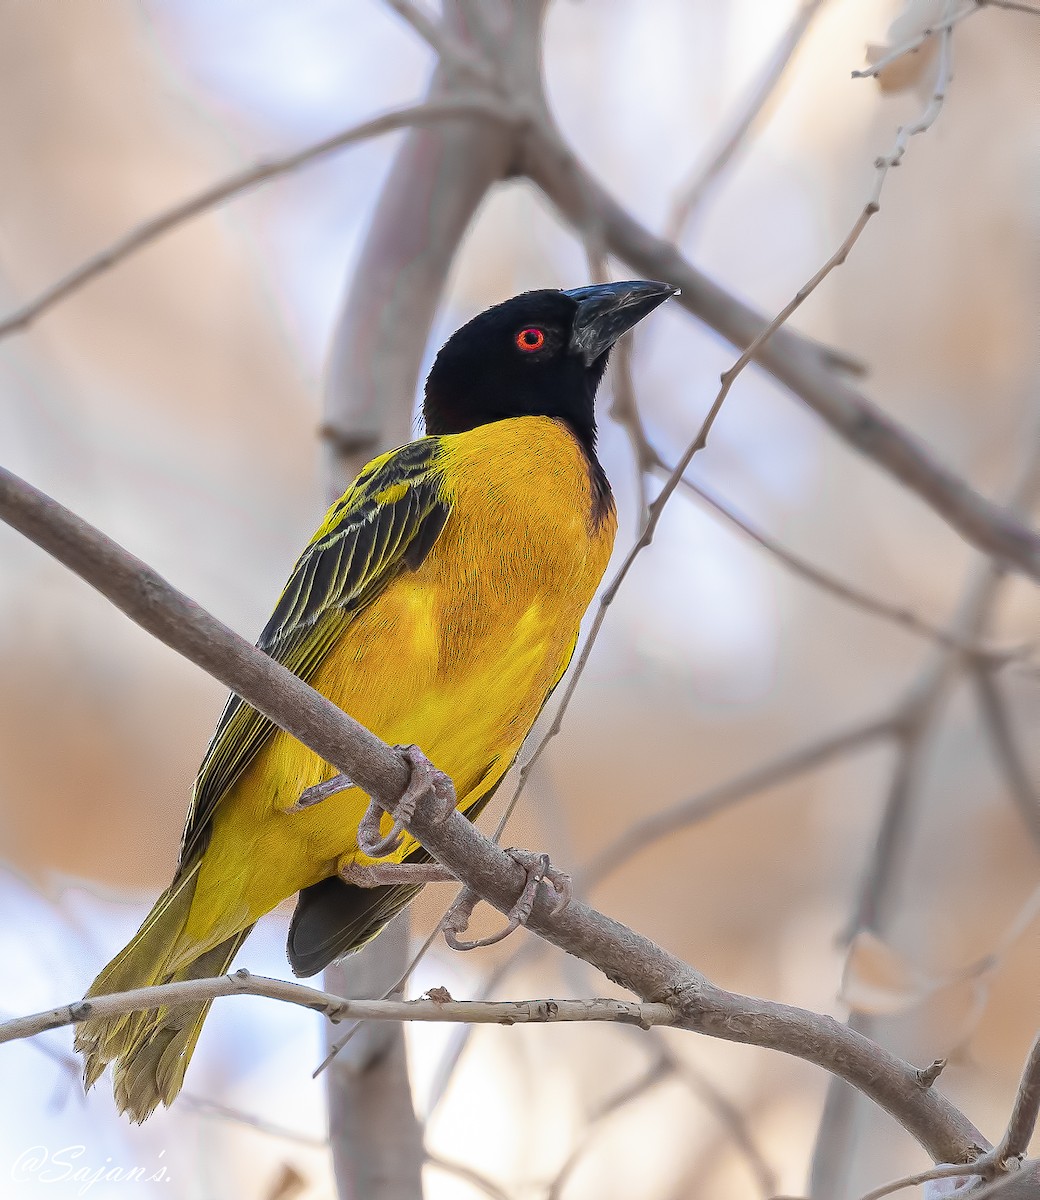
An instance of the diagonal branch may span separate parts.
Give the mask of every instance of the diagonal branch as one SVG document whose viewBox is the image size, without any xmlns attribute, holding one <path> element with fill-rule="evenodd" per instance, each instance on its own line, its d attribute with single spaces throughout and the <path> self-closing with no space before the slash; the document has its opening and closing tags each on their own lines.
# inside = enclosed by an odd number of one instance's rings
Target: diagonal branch
<svg viewBox="0 0 1040 1200">
<path fill-rule="evenodd" d="M 968 1119 L 933 1088 L 922 1089 L 916 1069 L 880 1046 L 824 1016 L 791 1006 L 725 991 L 644 936 L 575 899 L 559 912 L 544 888 L 537 897 L 528 924 L 531 931 L 589 963 L 644 1001 L 674 1008 L 677 1026 L 711 1036 L 777 1050 L 814 1063 L 854 1084 L 901 1123 L 938 1161 L 972 1161 L 988 1145 Z M 392 814 L 411 774 L 403 757 L 306 684 L 237 635 L 93 527 L 6 470 L 0 468 L 0 517 L 77 573 L 145 629 L 215 677 L 357 784 Z M 444 867 L 502 912 L 508 912 L 526 883 L 522 867 L 455 810 L 446 819 L 422 805 L 405 827 Z"/>
<path fill-rule="evenodd" d="M 1026 1060 L 1007 1129 L 999 1144 L 978 1161 L 996 1172 L 1006 1171 L 1010 1160 L 1025 1157 L 1040 1114 L 1040 1034 L 1034 1040 Z"/>
<path fill-rule="evenodd" d="M 1012 716 L 994 672 L 979 663 L 972 676 L 983 725 L 1014 801 L 1026 826 L 1036 843 L 1040 846 L 1040 793 L 1033 781 L 1014 731 Z"/>
<path fill-rule="evenodd" d="M 631 825 L 596 855 L 575 877 L 575 885 L 583 891 L 596 887 L 608 876 L 655 843 L 711 816 L 762 791 L 779 785 L 842 756 L 891 737 L 894 732 L 893 720 L 888 717 L 858 723 L 827 738 L 819 739 L 780 756 L 744 774 L 644 818 Z"/>
<path fill-rule="evenodd" d="M 696 435 L 684 452 L 650 507 L 640 535 L 602 595 L 590 630 L 557 709 L 552 724 L 520 770 L 517 786 L 499 825 L 496 840 L 517 804 L 531 770 L 550 742 L 561 730 L 563 720 L 587 665 L 610 606 L 638 556 L 652 542 L 664 508 L 676 490 L 695 455 L 706 446 L 710 431 L 735 382 L 753 359 L 766 349 L 791 317 L 834 270 L 843 265 L 871 219 L 880 209 L 880 197 L 890 171 L 902 162 L 912 138 L 928 130 L 941 112 L 950 75 L 950 33 L 948 29 L 943 37 L 940 65 L 932 97 L 919 119 L 899 129 L 890 153 L 876 160 L 874 185 L 869 199 L 841 244 L 777 314 L 755 334 L 733 364 L 721 374 L 721 385 Z M 587 195 L 583 209 L 585 229 L 596 207 Z M 1040 541 L 1038 537 L 1038 574 L 1040 570 Z"/>
<path fill-rule="evenodd" d="M 463 1180 L 478 1190 L 482 1191 L 492 1200 L 510 1200 L 508 1193 L 491 1180 L 467 1164 L 445 1159 L 440 1156 L 426 1152 L 424 1163 L 428 1165 Z"/>
<path fill-rule="evenodd" d="M 792 551 L 776 538 L 757 527 L 704 485 L 683 474 L 680 485 L 716 514 L 777 560 L 792 573 L 838 599 L 922 637 L 926 637 L 940 644 L 992 662 L 1006 661 L 1010 652 L 978 643 L 959 640 L 956 635 L 925 619 L 905 606 L 879 598 L 816 566 Z M 615 372 L 610 415 L 624 430 L 630 442 L 640 481 L 654 470 L 670 475 L 672 470 L 647 436 L 635 394 L 631 371 L 629 339 L 623 339 L 618 348 L 618 368 Z M 640 510 L 646 511 L 646 502 L 643 497 Z"/>
<path fill-rule="evenodd" d="M 294 171 L 334 152 L 365 140 L 409 126 L 438 123 L 462 117 L 479 117 L 499 123 L 510 123 L 516 117 L 505 105 L 485 96 L 426 102 L 381 115 L 283 156 L 263 161 L 236 173 L 140 224 L 102 250 L 93 255 L 31 300 L 0 321 L 0 339 L 26 328 L 49 310 L 136 252 L 188 221 L 262 184 Z"/>
<path fill-rule="evenodd" d="M 788 548 L 776 538 L 754 525 L 701 483 L 684 476 L 681 484 L 702 502 L 775 558 L 790 571 L 812 585 L 840 600 L 869 614 L 887 621 L 911 633 L 931 640 L 950 649 L 955 649 L 971 655 L 998 660 L 1006 658 L 1008 652 L 976 642 L 968 642 L 958 638 L 956 634 L 922 617 L 906 606 L 880 598 L 818 567 Z"/>
<path fill-rule="evenodd" d="M 803 0 L 773 49 L 763 71 L 734 115 L 703 164 L 699 164 L 681 187 L 666 223 L 667 237 L 678 242 L 692 214 L 696 212 L 710 188 L 738 152 L 752 129 L 764 115 L 794 55 L 824 0 Z"/>
</svg>

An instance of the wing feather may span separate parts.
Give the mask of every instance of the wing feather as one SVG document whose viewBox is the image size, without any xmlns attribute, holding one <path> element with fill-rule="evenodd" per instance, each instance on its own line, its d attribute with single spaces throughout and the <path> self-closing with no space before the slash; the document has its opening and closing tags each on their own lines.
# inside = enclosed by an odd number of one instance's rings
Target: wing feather
<svg viewBox="0 0 1040 1200">
<path fill-rule="evenodd" d="M 358 611 L 371 603 L 400 571 L 418 569 L 445 525 L 451 506 L 443 494 L 443 478 L 437 468 L 439 439 L 426 437 L 372 461 L 327 515 L 324 523 L 298 561 L 256 645 L 305 680 L 310 678 Z M 182 838 L 181 867 L 203 848 L 215 808 L 277 727 L 234 694 L 226 704 L 198 774 Z"/>
</svg>

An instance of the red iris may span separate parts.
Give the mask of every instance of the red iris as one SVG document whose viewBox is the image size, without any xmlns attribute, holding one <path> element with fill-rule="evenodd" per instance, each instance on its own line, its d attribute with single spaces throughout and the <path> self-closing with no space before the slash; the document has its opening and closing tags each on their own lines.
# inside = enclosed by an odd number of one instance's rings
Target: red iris
<svg viewBox="0 0 1040 1200">
<path fill-rule="evenodd" d="M 530 327 L 522 330 L 516 335 L 515 344 L 522 352 L 533 352 L 539 350 L 544 345 L 545 339 L 544 332 L 538 328 Z"/>
</svg>

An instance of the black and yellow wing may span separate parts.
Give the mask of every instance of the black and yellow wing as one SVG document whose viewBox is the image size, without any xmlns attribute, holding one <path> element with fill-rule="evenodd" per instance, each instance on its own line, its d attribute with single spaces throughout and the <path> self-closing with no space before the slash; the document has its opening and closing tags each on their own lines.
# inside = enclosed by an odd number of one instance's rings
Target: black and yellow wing
<svg viewBox="0 0 1040 1200">
<path fill-rule="evenodd" d="M 256 645 L 306 681 L 311 677 L 357 612 L 372 602 L 399 572 L 417 569 L 431 549 L 450 513 L 450 504 L 443 496 L 443 478 L 436 465 L 441 448 L 438 438 L 422 438 L 372 461 L 335 505 L 297 563 Z M 277 727 L 235 694 L 228 701 L 200 767 L 182 838 L 180 869 L 204 848 L 213 811 Z"/>
</svg>

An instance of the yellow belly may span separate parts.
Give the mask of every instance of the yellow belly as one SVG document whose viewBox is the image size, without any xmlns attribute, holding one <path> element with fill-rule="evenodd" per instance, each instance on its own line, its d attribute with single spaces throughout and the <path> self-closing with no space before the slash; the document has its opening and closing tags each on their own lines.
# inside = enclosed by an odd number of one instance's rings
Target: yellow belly
<svg viewBox="0 0 1040 1200">
<path fill-rule="evenodd" d="M 566 668 L 583 615 L 604 572 L 617 526 L 612 508 L 595 520 L 587 463 L 573 436 L 557 421 L 536 417 L 503 421 L 445 439 L 445 491 L 454 506 L 443 531 L 419 570 L 404 572 L 350 622 L 310 683 L 389 744 L 417 744 L 455 783 L 460 809 L 467 810 L 496 784 L 512 762 L 546 698 Z M 299 813 L 285 812 L 307 788 L 332 776 L 332 768 L 291 737 L 278 731 L 216 808 L 187 931 L 192 941 L 215 944 L 303 888 L 333 874 L 341 861 L 368 861 L 357 848 L 357 827 L 368 798 L 353 788 Z M 408 838 L 392 857 L 399 860 L 416 845 Z"/>
</svg>

